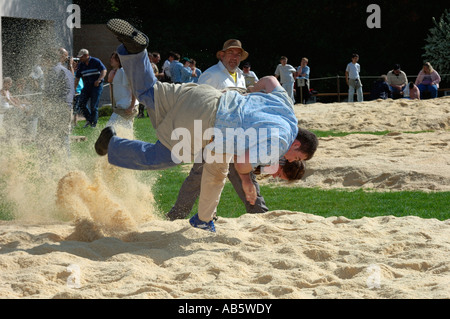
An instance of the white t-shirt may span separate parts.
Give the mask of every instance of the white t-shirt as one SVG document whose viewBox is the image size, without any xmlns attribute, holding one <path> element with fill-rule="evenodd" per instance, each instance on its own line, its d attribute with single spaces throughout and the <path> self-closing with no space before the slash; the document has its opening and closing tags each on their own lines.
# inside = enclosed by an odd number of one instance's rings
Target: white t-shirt
<svg viewBox="0 0 450 319">
<path fill-rule="evenodd" d="M 170 68 L 171 62 L 168 60 L 166 60 L 163 65 L 162 67 L 162 71 L 169 77 L 171 77 Z"/>
<path fill-rule="evenodd" d="M 1 94 L 0 97 L 0 114 L 5 113 L 7 109 L 11 108 L 10 104 L 8 102 L 9 96 L 9 92 L 10 91 L 6 92 L 7 98 L 4 98 Z"/>
<path fill-rule="evenodd" d="M 116 71 L 113 81 L 113 89 L 114 99 L 116 103 L 116 107 L 126 109 L 130 106 L 132 98 L 131 89 L 129 82 L 122 67 Z"/>
<path fill-rule="evenodd" d="M 280 82 L 283 83 L 294 83 L 295 81 L 293 76 L 293 72 L 296 72 L 296 70 L 292 65 L 288 64 L 287 63 L 284 67 L 282 64 L 279 64 L 276 69 L 274 74 L 280 76 Z"/>
<path fill-rule="evenodd" d="M 359 79 L 360 66 L 358 63 L 354 64 L 351 62 L 347 65 L 346 72 L 350 73 L 349 74 L 349 79 Z"/>
</svg>

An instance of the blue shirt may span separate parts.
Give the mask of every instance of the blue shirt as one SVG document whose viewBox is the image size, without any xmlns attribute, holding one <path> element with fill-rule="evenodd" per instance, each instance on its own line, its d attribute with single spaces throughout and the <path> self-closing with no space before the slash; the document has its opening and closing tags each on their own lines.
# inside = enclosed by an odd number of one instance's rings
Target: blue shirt
<svg viewBox="0 0 450 319">
<path fill-rule="evenodd" d="M 193 70 L 189 67 L 183 67 L 181 70 L 181 82 L 184 83 L 188 83 L 193 82 L 192 71 Z"/>
<path fill-rule="evenodd" d="M 171 64 L 170 67 L 171 78 L 172 82 L 177 83 L 181 83 L 182 81 L 181 77 L 182 73 L 181 72 L 184 66 L 183 65 L 181 62 L 177 61 L 174 60 Z"/>
<path fill-rule="evenodd" d="M 306 66 L 302 68 L 300 65 L 297 70 L 299 74 L 301 74 L 305 73 L 305 76 L 304 77 L 300 76 L 296 78 L 302 78 L 309 79 L 310 71 L 310 70 L 309 66 Z"/>
<path fill-rule="evenodd" d="M 247 149 L 250 153 L 250 161 L 252 166 L 278 164 L 280 158 L 287 152 L 297 136 L 298 130 L 298 121 L 295 115 L 292 102 L 283 88 L 278 85 L 271 94 L 261 93 L 242 95 L 235 91 L 228 91 L 221 97 L 216 115 L 215 128 L 215 140 L 212 146 L 220 149 L 222 141 L 226 153 L 233 153 L 239 156 L 243 155 Z M 234 130 L 237 134 L 230 134 Z M 223 139 L 218 139 L 221 134 Z M 227 137 L 227 128 L 229 132 Z"/>
<path fill-rule="evenodd" d="M 198 83 L 199 77 L 201 76 L 202 72 L 200 69 L 197 68 L 196 67 L 195 72 L 197 76 L 195 77 L 193 77 L 193 81 L 194 83 Z"/>
<path fill-rule="evenodd" d="M 77 78 L 83 78 L 84 88 L 91 88 L 94 86 L 94 82 L 98 80 L 102 71 L 106 69 L 104 65 L 99 59 L 94 57 L 90 57 L 87 65 L 84 63 L 79 63 L 76 75 Z"/>
<path fill-rule="evenodd" d="M 84 85 L 83 81 L 84 80 L 80 79 L 77 86 L 76 90 L 76 94 L 80 94 L 82 89 L 83 89 Z"/>
</svg>

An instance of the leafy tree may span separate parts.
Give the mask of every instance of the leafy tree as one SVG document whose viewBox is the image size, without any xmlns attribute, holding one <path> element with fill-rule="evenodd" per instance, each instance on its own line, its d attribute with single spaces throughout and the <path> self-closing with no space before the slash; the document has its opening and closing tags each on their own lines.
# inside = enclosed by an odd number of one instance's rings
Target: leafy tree
<svg viewBox="0 0 450 319">
<path fill-rule="evenodd" d="M 425 52 L 422 56 L 430 61 L 434 68 L 439 69 L 439 73 L 446 74 L 450 74 L 450 12 L 446 9 L 437 22 L 433 16 L 434 27 L 429 30 L 429 34 L 426 40 L 427 43 L 424 47 Z M 447 78 L 450 76 L 446 76 Z"/>
</svg>

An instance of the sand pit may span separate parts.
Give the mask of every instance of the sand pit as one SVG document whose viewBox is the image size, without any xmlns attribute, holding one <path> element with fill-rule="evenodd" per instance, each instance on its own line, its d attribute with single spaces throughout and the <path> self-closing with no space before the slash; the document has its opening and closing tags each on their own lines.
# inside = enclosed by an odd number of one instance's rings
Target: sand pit
<svg viewBox="0 0 450 319">
<path fill-rule="evenodd" d="M 393 99 L 350 103 L 332 103 L 328 104 L 318 103 L 303 105 L 297 104 L 295 107 L 300 126 L 313 130 L 345 132 L 401 131 L 399 132 L 412 131 L 443 130 L 450 129 L 450 96 L 429 100 L 409 100 L 403 99 L 391 100 Z"/>
<path fill-rule="evenodd" d="M 138 231 L 122 237 L 103 237 L 90 242 L 64 240 L 76 230 L 68 224 L 27 225 L 2 222 L 0 236 L 0 298 L 249 298 L 450 298 L 450 221 L 426 220 L 415 217 L 382 217 L 351 220 L 340 217 L 327 218 L 287 211 L 274 211 L 261 215 L 245 215 L 235 219 L 220 218 L 217 223 L 218 233 L 214 235 L 192 228 L 184 221 L 154 221 L 140 226 Z"/>
<path fill-rule="evenodd" d="M 278 181 L 265 177 L 261 179 L 261 183 L 274 183 L 285 186 L 293 186 L 353 189 L 358 188 L 382 190 L 450 191 L 450 97 L 444 97 L 432 100 L 381 100 L 357 103 L 345 103 L 296 105 L 296 113 L 301 126 L 313 130 L 344 132 L 377 132 L 390 131 L 387 135 L 353 134 L 342 137 L 320 137 L 319 147 L 313 159 L 307 162 L 307 170 L 303 180 L 293 183 Z"/>
<path fill-rule="evenodd" d="M 27 181 L 36 180 L 35 173 L 23 174 L 21 155 L 5 162 L 0 171 L 10 184 L 7 188 L 9 199 L 17 201 L 19 210 L 26 211 L 20 219 L 13 221 L 0 221 L 0 298 L 251 298 L 450 298 L 450 220 L 424 219 L 416 217 L 380 217 L 351 220 L 341 217 L 325 218 L 300 212 L 274 211 L 259 215 L 244 215 L 237 219 L 221 218 L 216 222 L 217 235 L 190 227 L 186 220 L 172 222 L 161 220 L 145 210 L 153 199 L 143 197 L 144 190 L 134 177 L 110 167 L 100 158 L 95 166 L 95 173 L 84 174 L 80 165 L 68 171 L 58 172 L 58 179 L 44 180 L 46 187 L 27 187 Z M 295 184 L 280 185 L 332 188 L 366 188 L 384 191 L 397 190 L 450 191 L 450 166 L 449 97 L 431 101 L 379 101 L 350 104 L 319 104 L 295 107 L 302 126 L 308 129 L 346 131 L 389 131 L 393 133 L 382 136 L 361 134 L 321 138 L 318 153 L 308 164 L 305 179 Z M 134 186 L 126 191 L 142 197 L 123 197 L 124 185 Z M 54 210 L 59 197 L 59 215 L 48 214 L 47 210 Z M 431 130 L 435 132 L 412 134 L 404 132 Z M 39 197 L 28 197 L 35 192 Z M 40 215 L 48 216 L 43 221 Z"/>
<path fill-rule="evenodd" d="M 328 137 L 320 138 L 319 147 L 314 158 L 307 162 L 307 169 L 303 179 L 293 183 L 289 183 L 282 181 L 275 181 L 271 178 L 264 177 L 260 179 L 261 184 L 273 183 L 284 186 L 293 187 L 319 187 L 325 189 L 335 188 L 348 189 L 362 188 L 366 189 L 385 190 L 450 191 L 450 131 L 437 131 L 435 132 L 414 134 L 402 133 L 391 133 L 381 136 L 369 134 L 353 134 L 342 137 Z"/>
</svg>

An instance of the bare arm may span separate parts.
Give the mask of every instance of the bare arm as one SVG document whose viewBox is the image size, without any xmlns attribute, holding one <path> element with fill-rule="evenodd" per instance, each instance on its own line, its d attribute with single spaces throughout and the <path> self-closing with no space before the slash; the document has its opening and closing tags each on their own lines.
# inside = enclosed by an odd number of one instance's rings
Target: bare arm
<svg viewBox="0 0 450 319">
<path fill-rule="evenodd" d="M 276 77 L 272 76 L 266 76 L 262 78 L 253 86 L 249 87 L 250 92 L 259 92 L 264 90 L 266 93 L 270 93 L 278 86 L 280 86 L 280 84 Z"/>
<path fill-rule="evenodd" d="M 97 88 L 99 86 L 102 80 L 106 77 L 107 71 L 105 68 L 103 71 L 102 69 L 100 76 L 97 81 L 94 82 L 94 84 Z"/>
<path fill-rule="evenodd" d="M 249 162 L 249 153 L 247 149 L 244 157 L 236 158 L 235 156 L 235 162 L 234 166 L 239 175 L 241 179 L 242 186 L 246 196 L 246 200 L 252 205 L 254 205 L 256 201 L 257 196 L 256 189 L 251 178 L 249 173 L 253 170 L 252 166 Z"/>
<path fill-rule="evenodd" d="M 136 103 L 136 96 L 135 98 L 134 94 L 132 94 L 131 104 L 130 105 L 126 111 L 127 114 L 132 114 L 133 111 Z"/>
</svg>

